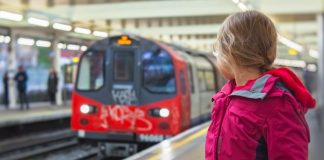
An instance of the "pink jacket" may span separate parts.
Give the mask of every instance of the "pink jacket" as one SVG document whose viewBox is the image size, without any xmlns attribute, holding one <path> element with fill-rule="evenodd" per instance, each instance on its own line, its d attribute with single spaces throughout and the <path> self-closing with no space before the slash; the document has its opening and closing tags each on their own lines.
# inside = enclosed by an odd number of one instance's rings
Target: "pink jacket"
<svg viewBox="0 0 324 160">
<path fill-rule="evenodd" d="M 206 160 L 306 160 L 308 156 L 308 144 L 310 140 L 308 126 L 304 116 L 308 109 L 315 106 L 315 101 L 294 73 L 287 69 L 282 68 L 269 71 L 261 77 L 254 81 L 249 81 L 244 87 L 236 87 L 235 82 L 230 81 L 212 98 L 214 105 L 211 115 L 212 121 L 209 127 L 206 139 L 205 154 Z"/>
</svg>

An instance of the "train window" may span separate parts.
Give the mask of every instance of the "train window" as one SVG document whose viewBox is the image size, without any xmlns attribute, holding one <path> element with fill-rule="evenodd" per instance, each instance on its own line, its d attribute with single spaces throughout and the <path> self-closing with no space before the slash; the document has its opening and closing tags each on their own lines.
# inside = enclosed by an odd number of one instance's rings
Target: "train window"
<svg viewBox="0 0 324 160">
<path fill-rule="evenodd" d="M 159 50 L 155 52 L 145 52 L 142 54 L 143 74 L 143 82 L 144 88 L 151 92 L 156 93 L 175 93 L 176 89 L 176 84 L 175 80 L 174 67 L 171 57 L 166 51 L 162 50 Z"/>
<path fill-rule="evenodd" d="M 197 68 L 201 70 L 209 70 L 213 68 L 212 64 L 204 57 L 200 56 L 193 56 L 193 57 L 196 67 Z"/>
<path fill-rule="evenodd" d="M 183 95 L 186 93 L 186 84 L 185 81 L 186 83 L 184 73 L 183 71 L 180 71 L 180 77 L 181 87 L 181 91 Z"/>
<path fill-rule="evenodd" d="M 213 72 L 208 70 L 209 71 L 205 71 L 204 73 L 206 82 L 206 87 L 208 91 L 216 90 L 215 89 L 215 83 L 214 74 Z"/>
<path fill-rule="evenodd" d="M 114 59 L 114 80 L 117 81 L 132 81 L 133 79 L 134 57 L 134 53 L 132 52 L 124 52 L 126 51 L 120 52 L 116 52 L 115 50 Z"/>
<path fill-rule="evenodd" d="M 207 91 L 207 83 L 206 85 L 205 75 L 203 70 L 198 70 L 198 74 L 199 86 L 200 91 Z"/>
<path fill-rule="evenodd" d="M 190 80 L 189 84 L 190 82 L 191 89 L 191 93 L 194 93 L 195 91 L 194 83 L 193 72 L 192 65 L 190 64 L 188 64 L 189 76 Z"/>
<path fill-rule="evenodd" d="M 91 51 L 87 52 L 81 57 L 80 64 L 79 72 L 78 76 L 77 89 L 82 90 L 96 90 L 102 87 L 104 83 L 104 68 L 103 70 L 104 62 L 104 56 L 105 52 L 104 51 L 96 52 Z"/>
</svg>

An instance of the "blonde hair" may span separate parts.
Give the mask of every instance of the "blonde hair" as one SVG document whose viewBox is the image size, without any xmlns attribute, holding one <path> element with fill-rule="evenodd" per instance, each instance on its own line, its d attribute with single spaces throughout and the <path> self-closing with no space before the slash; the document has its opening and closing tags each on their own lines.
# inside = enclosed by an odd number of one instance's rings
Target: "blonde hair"
<svg viewBox="0 0 324 160">
<path fill-rule="evenodd" d="M 257 11 L 246 11 L 234 14 L 230 16 L 224 21 L 217 37 L 217 41 L 215 45 L 215 49 L 218 54 L 218 59 L 222 62 L 228 63 L 234 61 L 235 64 L 240 67 L 250 67 L 259 69 L 261 72 L 265 72 L 271 68 L 276 56 L 277 40 L 277 32 L 273 23 L 267 16 Z"/>
</svg>

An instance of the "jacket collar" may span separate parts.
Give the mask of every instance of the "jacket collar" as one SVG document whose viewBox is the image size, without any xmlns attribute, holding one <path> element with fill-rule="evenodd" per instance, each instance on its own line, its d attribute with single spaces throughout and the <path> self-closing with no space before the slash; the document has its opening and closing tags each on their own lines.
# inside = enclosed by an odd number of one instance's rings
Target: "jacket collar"
<svg viewBox="0 0 324 160">
<path fill-rule="evenodd" d="M 231 82 L 231 89 L 226 91 L 230 97 L 231 96 L 238 96 L 253 99 L 263 99 L 268 95 L 270 91 L 276 83 L 278 79 L 277 77 L 273 77 L 273 76 L 269 74 L 265 74 L 256 80 L 252 83 L 248 83 L 243 87 L 239 89 L 234 89 L 235 87 L 235 82 Z M 229 91 L 231 92 L 229 93 L 228 91 Z"/>
</svg>

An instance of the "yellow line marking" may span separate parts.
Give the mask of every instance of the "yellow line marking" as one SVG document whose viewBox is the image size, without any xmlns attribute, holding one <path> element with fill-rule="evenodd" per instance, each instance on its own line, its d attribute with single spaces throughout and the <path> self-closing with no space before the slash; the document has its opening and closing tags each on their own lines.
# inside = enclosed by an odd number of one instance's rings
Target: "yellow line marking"
<svg viewBox="0 0 324 160">
<path fill-rule="evenodd" d="M 202 136 L 207 133 L 208 127 L 205 127 L 205 128 L 189 136 L 184 139 L 180 140 L 180 141 L 172 143 L 170 147 L 171 147 L 171 151 L 172 149 L 173 151 L 182 146 L 188 143 L 197 138 Z M 161 157 L 161 153 L 162 149 L 160 148 L 158 152 L 154 154 L 149 158 L 147 159 L 150 160 L 159 160 Z"/>
</svg>

